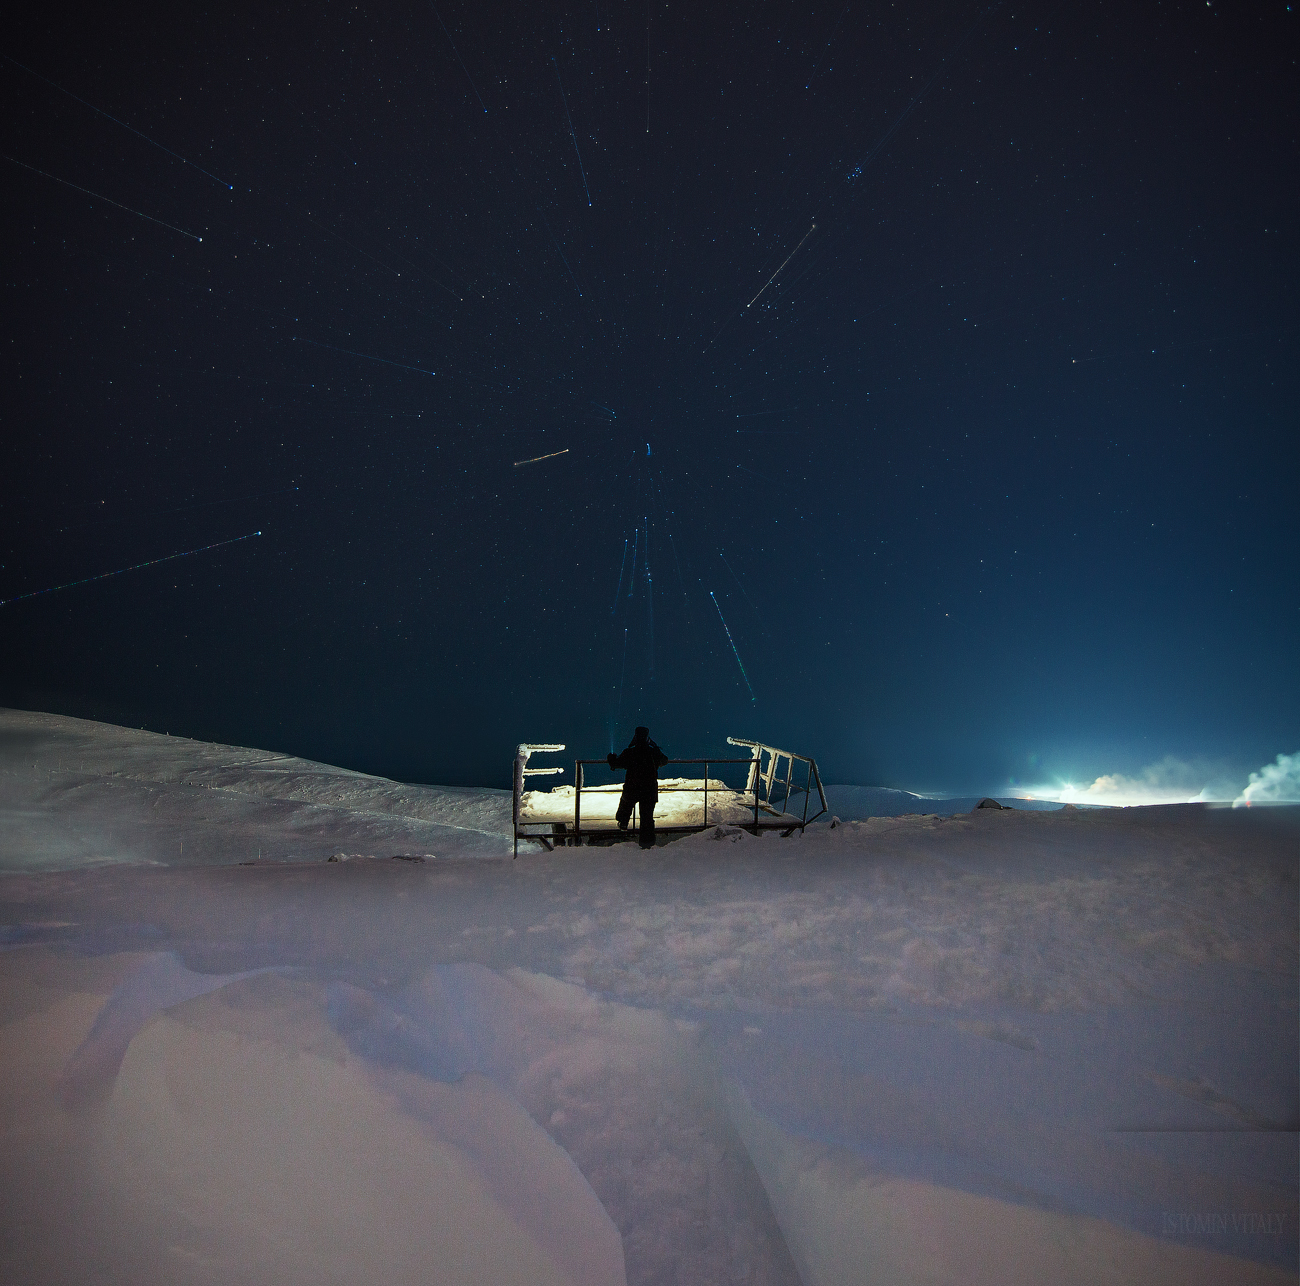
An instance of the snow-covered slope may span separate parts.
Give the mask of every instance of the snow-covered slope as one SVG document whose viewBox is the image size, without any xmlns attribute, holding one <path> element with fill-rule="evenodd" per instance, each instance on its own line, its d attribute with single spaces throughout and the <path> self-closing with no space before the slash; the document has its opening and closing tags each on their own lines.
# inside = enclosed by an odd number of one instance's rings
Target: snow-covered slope
<svg viewBox="0 0 1300 1286">
<path fill-rule="evenodd" d="M 5 842 L 0 890 L 0 1177 L 8 1216 L 0 1256 L 4 1281 L 295 1281 L 924 1283 L 1296 1282 L 1298 809 L 1220 811 L 1198 807 L 878 817 L 784 839 L 719 828 L 644 854 L 633 844 L 506 857 L 508 795 L 412 788 L 267 755 L 22 714 L 2 720 Z M 335 850 L 376 854 L 375 860 L 323 861 Z"/>
<path fill-rule="evenodd" d="M 0 710 L 0 869 L 56 869 L 112 862 L 194 863 L 315 858 L 341 851 L 366 854 L 429 853 L 462 856 L 502 855 L 511 849 L 510 791 L 408 785 L 272 752 L 219 745 L 43 713 Z"/>
<path fill-rule="evenodd" d="M 829 814 L 845 821 L 916 814 L 931 814 L 945 816 L 970 811 L 980 803 L 981 796 L 940 798 L 920 796 L 909 792 L 888 788 L 851 785 L 830 785 L 825 788 Z M 1059 811 L 1063 805 L 1056 802 L 997 796 L 998 802 L 1007 807 L 1032 811 Z"/>
</svg>

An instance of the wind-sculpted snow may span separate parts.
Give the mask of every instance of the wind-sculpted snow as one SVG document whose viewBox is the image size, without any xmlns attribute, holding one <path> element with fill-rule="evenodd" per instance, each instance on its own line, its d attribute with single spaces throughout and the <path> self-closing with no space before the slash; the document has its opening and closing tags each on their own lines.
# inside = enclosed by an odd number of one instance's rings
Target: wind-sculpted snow
<svg viewBox="0 0 1300 1286">
<path fill-rule="evenodd" d="M 407 788 L 313 765 L 259 767 L 256 753 L 180 742 L 173 761 L 150 735 L 25 715 L 3 763 L 9 870 L 0 880 L 0 1179 L 7 1197 L 4 1280 L 549 1282 L 1294 1282 L 1297 1245 L 1297 810 L 1174 808 L 882 817 L 815 827 L 788 839 L 722 826 L 643 854 L 634 844 L 507 855 L 509 825 L 493 830 L 494 793 Z M 159 832 L 186 854 L 154 858 Z M 74 769 L 57 763 L 72 742 L 82 759 Z"/>
<path fill-rule="evenodd" d="M 501 855 L 508 850 L 511 832 L 509 791 L 488 789 L 411 786 L 271 752 L 212 744 L 40 713 L 0 710 L 0 869 L 59 869 L 113 862 L 176 864 L 325 857 L 336 851 L 397 853 L 454 852 L 468 856 Z"/>
<path fill-rule="evenodd" d="M 133 1038 L 145 1024 L 161 1011 L 263 971 L 216 975 L 186 970 L 174 953 L 168 952 L 146 959 L 112 993 L 83 1042 L 65 1064 L 60 1079 L 64 1102 L 71 1107 L 81 1107 L 88 1101 L 107 1095 L 111 1090 L 123 1058 Z"/>
</svg>

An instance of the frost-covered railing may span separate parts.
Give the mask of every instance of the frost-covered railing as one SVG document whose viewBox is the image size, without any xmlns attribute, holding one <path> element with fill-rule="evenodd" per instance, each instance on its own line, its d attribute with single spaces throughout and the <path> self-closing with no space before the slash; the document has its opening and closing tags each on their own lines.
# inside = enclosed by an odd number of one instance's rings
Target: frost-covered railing
<svg viewBox="0 0 1300 1286">
<path fill-rule="evenodd" d="M 815 759 L 751 740 L 728 737 L 728 744 L 749 747 L 754 754 L 746 790 L 753 790 L 763 806 L 773 812 L 788 813 L 791 795 L 803 793 L 803 826 L 827 812 L 827 802 Z M 810 817 L 808 809 L 814 785 L 820 802 L 819 810 Z M 802 785 L 795 781 L 796 763 L 803 764 L 806 769 Z M 773 805 L 773 798 L 783 787 L 784 793 L 779 811 Z M 785 777 L 781 776 L 781 760 L 785 760 Z M 767 767 L 763 767 L 763 756 L 767 755 Z"/>
<path fill-rule="evenodd" d="M 559 752 L 566 748 L 563 743 L 520 743 L 517 747 L 516 755 L 513 762 L 512 783 L 512 817 L 514 833 L 514 856 L 517 857 L 520 819 L 520 806 L 524 788 L 524 779 L 529 776 L 560 774 L 564 769 L 559 766 L 529 769 L 527 763 L 532 754 L 538 752 Z"/>
</svg>

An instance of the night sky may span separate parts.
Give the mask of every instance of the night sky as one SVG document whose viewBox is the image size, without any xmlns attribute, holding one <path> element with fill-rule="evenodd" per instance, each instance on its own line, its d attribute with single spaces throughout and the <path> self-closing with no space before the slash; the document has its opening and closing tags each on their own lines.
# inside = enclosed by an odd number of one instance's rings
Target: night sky
<svg viewBox="0 0 1300 1286">
<path fill-rule="evenodd" d="M 3 49 L 4 384 L 0 532 L 0 702 L 274 749 L 414 781 L 505 785 L 516 741 L 566 741 L 570 754 L 601 756 L 641 722 L 677 756 L 724 753 L 729 733 L 816 755 L 826 780 L 959 793 L 1150 771 L 1232 779 L 1300 747 L 1296 282 L 1296 16 L 1287 5 L 1161 4 L 476 4 L 412 0 L 380 5 L 29 7 L 7 23 Z M 30 598 L 18 596 L 215 544 L 217 548 Z"/>
</svg>

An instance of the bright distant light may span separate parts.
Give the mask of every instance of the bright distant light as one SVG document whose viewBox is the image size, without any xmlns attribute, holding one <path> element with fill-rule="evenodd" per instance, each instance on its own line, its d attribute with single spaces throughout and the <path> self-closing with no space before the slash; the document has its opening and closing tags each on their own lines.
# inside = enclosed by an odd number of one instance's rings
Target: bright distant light
<svg viewBox="0 0 1300 1286">
<path fill-rule="evenodd" d="M 1233 796 L 1204 787 L 1191 791 L 1185 786 L 1163 786 L 1140 779 L 1125 778 L 1121 773 L 1098 777 L 1089 785 L 1081 787 L 1070 782 L 1019 788 L 1019 793 L 1028 798 L 1080 805 L 1123 807 L 1202 802 L 1225 802 Z"/>
<path fill-rule="evenodd" d="M 1239 808 L 1254 803 L 1300 803 L 1300 754 L 1279 754 L 1274 762 L 1248 774 L 1241 768 L 1205 757 L 1189 761 L 1170 755 L 1146 766 L 1131 776 L 1118 772 L 1100 775 L 1085 785 L 1068 779 L 1032 785 L 1014 781 L 1005 794 L 1026 798 L 1072 804 L 1122 807 L 1194 803 L 1231 803 Z"/>
<path fill-rule="evenodd" d="M 1082 805 L 1124 807 L 1192 803 L 1230 802 L 1239 796 L 1242 773 L 1201 761 L 1191 763 L 1169 756 L 1131 776 L 1119 772 L 1100 775 L 1085 785 L 1069 780 L 1019 787 L 1015 793 L 1037 799 Z"/>
</svg>

